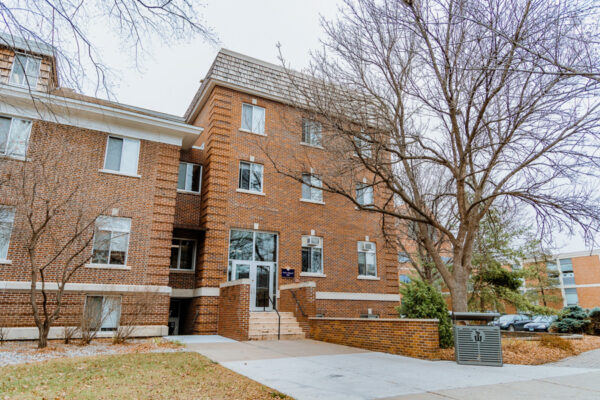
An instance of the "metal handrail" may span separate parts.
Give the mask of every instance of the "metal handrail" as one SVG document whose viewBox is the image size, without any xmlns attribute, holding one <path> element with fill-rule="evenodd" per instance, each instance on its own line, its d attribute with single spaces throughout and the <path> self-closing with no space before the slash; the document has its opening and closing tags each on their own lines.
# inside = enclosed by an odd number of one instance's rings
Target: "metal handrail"
<svg viewBox="0 0 600 400">
<path fill-rule="evenodd" d="M 271 298 L 271 296 L 267 296 L 265 291 L 264 293 L 263 291 L 263 311 L 266 311 L 265 301 L 265 297 L 268 298 L 269 302 L 273 307 L 273 309 L 276 313 L 278 317 L 278 340 L 280 340 L 281 326 L 281 317 L 279 312 L 276 307 L 274 302 Z M 268 307 L 268 302 L 267 305 Z"/>
<path fill-rule="evenodd" d="M 303 317 L 307 318 L 307 315 L 303 310 L 301 305 L 297 298 L 294 290 L 290 290 L 291 293 Z"/>
</svg>

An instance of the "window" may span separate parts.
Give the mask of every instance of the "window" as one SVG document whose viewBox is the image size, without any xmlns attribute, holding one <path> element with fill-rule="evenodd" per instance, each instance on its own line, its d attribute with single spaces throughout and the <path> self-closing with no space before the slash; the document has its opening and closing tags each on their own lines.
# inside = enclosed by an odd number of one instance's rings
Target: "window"
<svg viewBox="0 0 600 400">
<path fill-rule="evenodd" d="M 365 158 L 369 158 L 372 157 L 372 153 L 371 144 L 366 140 L 359 136 L 356 136 L 355 139 L 356 148 L 357 148 L 359 155 L 360 155 Z"/>
<path fill-rule="evenodd" d="M 573 268 L 572 261 L 569 257 L 569 259 L 561 259 L 560 262 L 560 267 L 562 272 L 565 273 L 573 273 Z"/>
<path fill-rule="evenodd" d="M 323 202 L 322 188 L 321 190 L 322 184 L 321 178 L 316 175 L 312 174 L 308 174 L 304 173 L 306 174 L 302 174 L 302 178 L 303 182 L 302 187 L 302 199 L 312 201 L 319 202 Z"/>
<path fill-rule="evenodd" d="M 323 272 L 322 238 L 313 236 L 302 236 L 302 272 L 311 273 L 322 274 Z"/>
<path fill-rule="evenodd" d="M 102 264 L 122 266 L 126 265 L 128 248 L 129 236 L 131 225 L 131 219 L 127 218 L 110 217 L 106 216 L 99 216 L 96 221 L 94 238 L 93 243 L 93 248 L 92 263 L 97 264 Z"/>
<path fill-rule="evenodd" d="M 572 305 L 577 305 L 578 303 L 578 297 L 576 288 L 564 288 L 567 306 Z"/>
<path fill-rule="evenodd" d="M 37 87 L 37 83 L 40 69 L 40 59 L 22 54 L 16 54 L 13 61 L 12 69 L 10 79 L 11 84 L 33 88 Z"/>
<path fill-rule="evenodd" d="M 405 274 L 401 274 L 400 277 L 400 282 L 404 283 L 408 283 L 407 284 L 411 282 L 411 280 L 409 276 Z"/>
<path fill-rule="evenodd" d="M 170 267 L 171 269 L 188 270 L 194 270 L 195 266 L 196 244 L 196 240 L 182 239 L 173 239 L 171 247 L 171 262 Z"/>
<path fill-rule="evenodd" d="M 0 153 L 8 156 L 25 157 L 27 150 L 29 137 L 32 124 L 30 121 L 14 118 L 0 117 Z"/>
<path fill-rule="evenodd" d="M 265 122 L 265 109 L 261 107 L 256 106 L 247 104 L 242 104 L 242 129 L 251 132 L 260 134 L 264 134 Z"/>
<path fill-rule="evenodd" d="M 7 258 L 11 234 L 13 228 L 15 211 L 14 208 L 5 206 L 0 206 L 0 260 L 6 260 Z"/>
<path fill-rule="evenodd" d="M 242 230 L 230 230 L 229 251 L 228 280 L 235 280 L 249 277 L 249 269 L 244 270 L 238 266 L 236 277 L 231 277 L 232 261 L 255 261 L 272 262 L 276 263 L 277 259 L 277 235 L 273 233 Z"/>
<path fill-rule="evenodd" d="M 574 273 L 570 272 L 571 273 L 563 273 L 562 276 L 563 285 L 567 286 L 571 285 L 575 285 Z"/>
<path fill-rule="evenodd" d="M 121 311 L 121 301 L 120 297 L 114 296 L 87 296 L 86 299 L 84 311 L 84 317 L 90 328 L 94 330 L 107 331 L 113 331 L 117 329 L 119 324 Z"/>
<path fill-rule="evenodd" d="M 249 162 L 242 161 L 239 165 L 239 183 L 238 185 L 239 189 L 253 192 L 262 193 L 263 189 L 263 165 Z"/>
<path fill-rule="evenodd" d="M 376 259 L 376 247 L 375 243 L 371 242 L 358 242 L 358 276 L 377 276 Z"/>
<path fill-rule="evenodd" d="M 178 190 L 196 193 L 200 193 L 201 187 L 201 183 L 202 167 L 201 165 L 184 162 L 180 162 L 179 168 L 178 181 Z"/>
<path fill-rule="evenodd" d="M 309 145 L 314 146 L 321 146 L 322 132 L 322 127 L 319 122 L 313 121 L 306 119 L 302 119 L 302 142 Z"/>
<path fill-rule="evenodd" d="M 109 136 L 108 138 L 104 168 L 104 169 L 130 175 L 137 175 L 138 163 L 140 144 L 139 140 Z"/>
<path fill-rule="evenodd" d="M 356 199 L 359 204 L 364 206 L 373 204 L 373 187 L 365 183 L 358 183 L 356 187 Z"/>
</svg>

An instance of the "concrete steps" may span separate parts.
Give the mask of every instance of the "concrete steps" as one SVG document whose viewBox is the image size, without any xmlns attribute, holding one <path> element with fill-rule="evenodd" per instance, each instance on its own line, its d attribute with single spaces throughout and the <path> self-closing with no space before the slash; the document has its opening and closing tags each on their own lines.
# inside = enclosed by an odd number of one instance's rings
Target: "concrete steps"
<svg viewBox="0 0 600 400">
<path fill-rule="evenodd" d="M 276 340 L 278 337 L 278 317 L 276 312 L 273 311 L 269 312 L 250 312 L 249 331 L 249 340 Z M 281 332 L 280 330 L 281 339 L 304 339 L 305 335 L 293 314 L 288 312 L 281 312 Z"/>
</svg>

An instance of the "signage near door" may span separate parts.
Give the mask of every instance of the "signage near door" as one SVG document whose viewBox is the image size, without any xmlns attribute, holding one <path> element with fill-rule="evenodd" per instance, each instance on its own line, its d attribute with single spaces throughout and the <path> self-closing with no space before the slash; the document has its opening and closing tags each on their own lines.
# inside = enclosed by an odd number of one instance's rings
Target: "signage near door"
<svg viewBox="0 0 600 400">
<path fill-rule="evenodd" d="M 295 270 L 293 269 L 287 269 L 285 268 L 281 270 L 281 274 L 282 278 L 294 278 L 295 274 Z"/>
</svg>

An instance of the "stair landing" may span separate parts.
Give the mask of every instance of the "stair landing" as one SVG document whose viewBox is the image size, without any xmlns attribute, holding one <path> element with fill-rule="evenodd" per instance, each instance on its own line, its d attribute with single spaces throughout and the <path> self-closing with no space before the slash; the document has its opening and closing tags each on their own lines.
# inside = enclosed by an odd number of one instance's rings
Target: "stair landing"
<svg viewBox="0 0 600 400">
<path fill-rule="evenodd" d="M 278 337 L 278 317 L 276 311 L 272 311 L 268 312 L 250 312 L 249 329 L 249 340 L 276 340 Z M 281 320 L 281 335 L 280 339 L 284 340 L 305 339 L 305 335 L 292 312 L 280 312 Z"/>
</svg>

